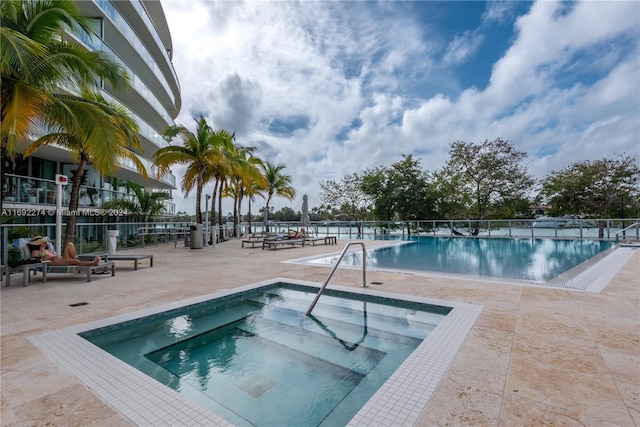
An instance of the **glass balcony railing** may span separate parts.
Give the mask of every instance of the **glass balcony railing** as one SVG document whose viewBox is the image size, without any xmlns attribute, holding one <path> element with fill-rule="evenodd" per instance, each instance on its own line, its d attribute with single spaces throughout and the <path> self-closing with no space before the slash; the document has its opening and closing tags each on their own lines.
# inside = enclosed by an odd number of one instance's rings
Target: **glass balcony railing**
<svg viewBox="0 0 640 427">
<path fill-rule="evenodd" d="M 148 160 L 139 155 L 135 154 L 141 162 L 142 162 L 149 177 L 152 177 L 161 181 L 175 188 L 175 176 L 170 173 L 167 173 L 159 177 L 156 176 L 156 168 L 151 161 Z M 125 158 L 120 158 L 119 161 L 121 166 L 137 172 L 137 168 L 135 164 L 131 159 Z"/>
<path fill-rule="evenodd" d="M 24 177 L 19 175 L 5 174 L 5 180 L 2 190 L 2 195 L 3 203 L 14 204 L 22 204 L 32 206 L 46 206 L 50 207 L 56 205 L 57 192 L 55 181 L 37 178 Z M 124 199 L 135 200 L 135 196 L 125 192 L 110 190 L 89 186 L 81 186 L 79 193 L 79 207 L 84 208 L 100 208 L 107 202 L 114 199 Z M 62 206 L 67 207 L 70 201 L 71 185 L 63 186 Z M 171 215 L 175 214 L 175 204 L 165 200 L 165 214 Z"/>
<path fill-rule="evenodd" d="M 169 125 L 173 122 L 171 115 L 138 75 L 101 39 L 96 37 L 90 38 L 85 32 L 72 34 L 72 35 L 77 38 L 83 43 L 95 51 L 100 51 L 104 53 L 114 60 L 120 63 L 130 77 L 131 85 L 140 95 L 144 99 L 148 102 L 165 121 Z"/>
<path fill-rule="evenodd" d="M 130 44 L 136 51 L 149 67 L 162 85 L 175 105 L 175 97 L 166 78 L 150 53 L 134 31 L 125 19 L 113 5 L 110 0 L 94 0 L 94 2 L 112 21 L 123 36 L 128 40 Z M 151 28 L 150 31 L 156 39 L 155 28 Z M 148 17 L 144 10 L 141 15 L 143 19 Z M 159 49 L 166 55 L 164 48 Z M 166 56 L 167 61 L 170 62 Z"/>
<path fill-rule="evenodd" d="M 129 111 L 136 122 L 139 128 L 138 133 L 143 136 L 150 141 L 155 145 L 160 148 L 170 145 L 170 143 L 150 125 L 132 110 Z M 108 100 L 114 101 L 119 103 L 119 101 L 105 91 L 102 91 L 103 96 Z"/>
<path fill-rule="evenodd" d="M 144 166 L 146 172 L 149 177 L 156 179 L 176 189 L 176 178 L 170 171 L 160 176 L 157 175 L 157 169 L 152 162 L 141 155 L 134 152 L 134 154 Z M 121 167 L 124 167 L 134 172 L 139 173 L 135 163 L 130 158 L 120 157 L 118 161 Z M 34 140 L 40 136 L 51 131 L 45 127 L 39 127 L 37 132 L 29 136 Z M 50 144 L 62 150 L 68 151 L 66 147 L 56 144 Z M 24 200 L 17 199 L 20 203 Z M 3 193 L 4 191 L 4 185 L 3 187 Z"/>
<path fill-rule="evenodd" d="M 151 19 L 148 15 L 146 9 L 142 4 L 141 0 L 134 0 L 130 3 L 138 10 L 139 14 L 142 18 L 160 50 L 162 51 L 168 64 L 173 76 L 175 81 L 178 85 L 178 89 L 180 89 L 179 79 L 178 78 L 172 62 L 166 49 L 159 36 Z"/>
</svg>

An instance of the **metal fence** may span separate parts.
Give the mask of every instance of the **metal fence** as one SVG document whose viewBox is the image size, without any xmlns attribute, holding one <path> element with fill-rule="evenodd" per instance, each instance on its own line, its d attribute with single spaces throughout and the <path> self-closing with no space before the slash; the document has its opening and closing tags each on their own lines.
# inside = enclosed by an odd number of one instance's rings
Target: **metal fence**
<svg viewBox="0 0 640 427">
<path fill-rule="evenodd" d="M 315 236 L 334 236 L 345 239 L 396 239 L 411 236 L 439 236 L 509 238 L 595 239 L 599 239 L 600 229 L 605 240 L 640 240 L 640 219 L 576 220 L 544 224 L 539 221 L 514 219 L 506 220 L 432 220 L 403 222 L 399 221 L 363 221 L 359 222 L 341 221 L 325 221 L 311 222 L 306 232 Z M 80 254 L 108 251 L 108 230 L 118 230 L 117 249 L 163 244 L 187 244 L 192 223 L 166 222 L 141 223 L 137 222 L 117 223 L 77 223 L 75 244 Z M 291 229 L 298 230 L 303 227 L 301 222 L 270 222 L 268 228 L 262 223 L 243 223 L 234 228 L 232 224 L 204 228 L 203 242 L 217 244 L 219 235 L 224 240 L 266 231 L 285 234 Z M 0 225 L 2 246 L 2 260 L 7 260 L 8 248 L 16 238 L 41 235 L 55 241 L 55 224 L 4 224 Z"/>
<path fill-rule="evenodd" d="M 592 220 L 558 219 L 552 222 L 533 219 L 479 220 L 431 220 L 409 221 L 365 221 L 355 222 L 345 221 L 311 222 L 307 231 L 315 235 L 333 235 L 339 238 L 360 239 L 380 239 L 412 236 L 467 237 L 545 238 L 560 239 L 599 239 L 601 229 L 603 240 L 640 240 L 639 218 L 628 219 L 612 219 Z M 289 229 L 298 229 L 302 227 L 301 222 L 270 222 L 268 231 L 285 234 Z M 255 233 L 267 231 L 263 223 L 252 224 L 251 231 Z M 242 232 L 247 229 L 247 224 L 242 224 L 240 228 Z"/>
<path fill-rule="evenodd" d="M 108 251 L 108 241 L 109 231 L 117 231 L 117 249 L 124 249 L 135 247 L 143 247 L 147 245 L 172 244 L 176 246 L 180 244 L 189 244 L 191 223 L 163 222 L 146 223 L 132 222 L 121 222 L 119 223 L 81 223 L 76 225 L 75 243 L 78 254 L 98 253 Z M 48 223 L 40 224 L 4 224 L 0 225 L 2 247 L 1 252 L 3 265 L 9 258 L 9 250 L 15 239 L 23 237 L 44 236 L 55 243 L 56 225 Z M 228 239 L 232 234 L 232 227 L 223 226 L 223 236 Z M 214 236 L 219 235 L 219 228 L 215 228 L 215 233 L 208 232 Z M 206 243 L 212 239 L 202 236 Z M 212 244 L 218 243 L 214 238 Z M 65 224 L 63 224 L 63 237 Z"/>
</svg>

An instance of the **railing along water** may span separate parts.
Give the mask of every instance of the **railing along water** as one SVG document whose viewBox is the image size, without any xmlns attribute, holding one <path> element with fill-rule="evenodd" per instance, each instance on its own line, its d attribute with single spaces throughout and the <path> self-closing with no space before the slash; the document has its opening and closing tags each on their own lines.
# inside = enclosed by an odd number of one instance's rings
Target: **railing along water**
<svg viewBox="0 0 640 427">
<path fill-rule="evenodd" d="M 640 222 L 637 222 L 615 233 L 615 237 L 616 243 L 619 239 L 619 235 L 622 234 L 622 240 L 626 240 L 626 232 L 631 229 L 634 228 L 636 229 L 636 234 L 635 238 L 637 239 L 640 238 L 640 234 L 639 232 L 640 226 Z"/>
<path fill-rule="evenodd" d="M 321 288 L 319 290 L 313 301 L 307 311 L 305 315 L 309 316 L 327 285 L 333 275 L 338 267 L 340 263 L 347 251 L 350 246 L 356 244 L 362 246 L 363 256 L 362 255 L 363 278 L 363 282 L 362 287 L 367 287 L 366 280 L 366 248 L 364 242 L 348 242 L 345 246 L 340 255 L 336 263 L 329 274 Z"/>
</svg>

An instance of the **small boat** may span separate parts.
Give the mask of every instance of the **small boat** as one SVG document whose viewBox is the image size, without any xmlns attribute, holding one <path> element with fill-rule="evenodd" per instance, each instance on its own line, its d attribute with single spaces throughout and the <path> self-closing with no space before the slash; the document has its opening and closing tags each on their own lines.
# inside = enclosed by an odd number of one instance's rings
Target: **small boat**
<svg viewBox="0 0 640 427">
<path fill-rule="evenodd" d="M 536 218 L 532 225 L 533 228 L 552 228 L 565 227 L 567 224 L 567 219 L 546 216 L 543 216 Z"/>
</svg>

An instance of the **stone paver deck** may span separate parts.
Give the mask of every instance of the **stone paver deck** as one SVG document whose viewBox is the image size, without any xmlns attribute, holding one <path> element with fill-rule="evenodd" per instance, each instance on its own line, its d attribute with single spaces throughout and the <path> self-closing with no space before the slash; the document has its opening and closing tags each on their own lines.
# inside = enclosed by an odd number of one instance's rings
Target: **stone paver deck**
<svg viewBox="0 0 640 427">
<path fill-rule="evenodd" d="M 640 426 L 640 253 L 638 249 L 600 293 L 512 285 L 501 283 L 368 271 L 367 282 L 383 282 L 370 287 L 377 290 L 479 304 L 484 308 L 416 425 L 420 426 L 463 425 L 511 426 L 516 425 L 603 425 Z M 1 377 L 1 426 L 59 425 L 130 426 L 130 421 L 105 403 L 72 375 L 43 354 L 27 339 L 31 336 L 89 322 L 277 277 L 323 282 L 329 268 L 279 262 L 295 258 L 339 251 L 347 241 L 338 241 L 338 246 L 308 246 L 285 251 L 263 251 L 259 248 L 242 248 L 238 239 L 213 247 L 193 250 L 170 245 L 144 249 L 154 255 L 154 268 L 138 270 L 119 269 L 115 277 L 99 274 L 92 282 L 62 277 L 49 277 L 47 283 L 34 282 L 27 288 L 16 286 L 0 289 Z M 350 287 L 360 287 L 361 270 L 338 269 L 330 283 Z M 368 247 L 386 243 L 367 241 Z M 89 304 L 70 307 L 81 301 Z"/>
</svg>

